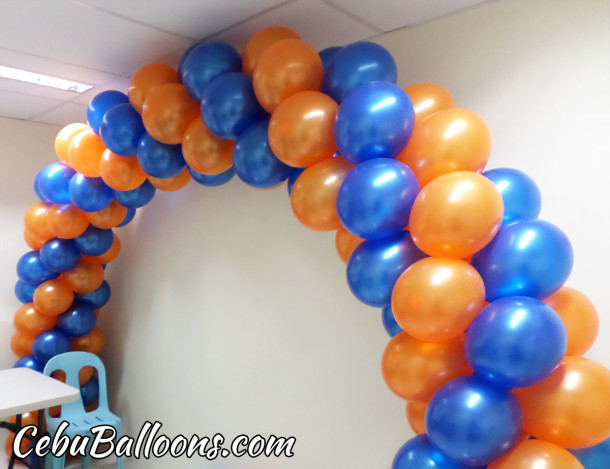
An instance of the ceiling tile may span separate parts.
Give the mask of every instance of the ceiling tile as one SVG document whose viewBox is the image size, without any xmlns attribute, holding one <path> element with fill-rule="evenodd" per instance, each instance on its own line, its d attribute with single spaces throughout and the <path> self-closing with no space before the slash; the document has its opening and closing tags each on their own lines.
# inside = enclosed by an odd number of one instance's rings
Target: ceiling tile
<svg viewBox="0 0 610 469">
<path fill-rule="evenodd" d="M 78 93 L 30 83 L 23 82 L 16 80 L 0 78 L 0 90 L 23 94 L 25 94 L 64 101 L 70 101 L 78 96 Z"/>
<path fill-rule="evenodd" d="M 19 119 L 29 119 L 33 116 L 42 113 L 60 105 L 62 101 L 42 97 L 0 90 L 0 116 Z"/>
<path fill-rule="evenodd" d="M 94 97 L 99 93 L 108 90 L 116 90 L 127 94 L 130 79 L 126 78 L 117 78 L 103 85 L 99 85 L 83 93 L 79 94 L 76 98 L 71 101 L 75 103 L 88 105 L 92 98 Z"/>
<path fill-rule="evenodd" d="M 80 104 L 70 103 L 66 103 L 53 109 L 31 117 L 31 120 L 38 122 L 53 124 L 64 125 L 77 122 L 85 123 L 87 118 L 86 114 L 87 106 Z"/>
</svg>

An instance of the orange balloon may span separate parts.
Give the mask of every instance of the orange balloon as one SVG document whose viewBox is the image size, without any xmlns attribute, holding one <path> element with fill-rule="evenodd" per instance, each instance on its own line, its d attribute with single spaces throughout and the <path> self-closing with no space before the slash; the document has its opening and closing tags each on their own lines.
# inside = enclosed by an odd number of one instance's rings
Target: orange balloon
<svg viewBox="0 0 610 469">
<path fill-rule="evenodd" d="M 73 137 L 68 148 L 68 156 L 71 167 L 88 177 L 100 177 L 100 173 L 99 166 L 102 155 L 106 148 L 100 137 L 94 133 L 92 129 L 82 131 Z"/>
<path fill-rule="evenodd" d="M 292 189 L 291 202 L 293 211 L 300 222 L 310 229 L 318 231 L 328 231 L 338 229 L 340 224 L 336 208 L 336 202 L 338 190 L 341 183 L 354 166 L 342 157 L 333 157 L 320 162 L 306 169 L 297 179 Z"/>
<path fill-rule="evenodd" d="M 313 47 L 300 39 L 285 39 L 269 46 L 261 56 L 253 72 L 253 85 L 256 96 L 261 106 L 271 113 L 283 100 L 296 93 L 308 90 L 321 92 L 323 76 L 323 66 L 319 55 Z"/>
<path fill-rule="evenodd" d="M 80 369 L 79 374 L 79 383 L 81 386 L 87 382 L 93 375 L 94 369 L 92 366 L 85 366 Z M 64 370 L 58 369 L 51 374 L 53 378 L 65 383 L 66 381 L 66 376 Z"/>
<path fill-rule="evenodd" d="M 167 144 L 180 144 L 184 133 L 191 122 L 200 115 L 199 105 L 191 99 L 183 85 L 176 83 L 168 83 L 154 88 L 148 95 L 144 103 L 142 110 L 143 123 L 147 131 L 154 139 Z"/>
<path fill-rule="evenodd" d="M 38 426 L 38 411 L 33 411 L 29 412 L 26 412 L 21 415 L 21 427 L 32 425 Z M 11 433 L 8 437 L 5 444 L 5 450 L 6 454 L 10 456 L 12 452 L 12 446 L 14 441 L 15 435 Z M 31 441 L 25 437 L 21 439 L 20 448 L 22 453 L 28 450 Z M 15 414 L 8 419 L 8 422 L 15 425 L 17 420 Z M 25 434 L 31 436 L 31 431 L 27 431 Z"/>
<path fill-rule="evenodd" d="M 536 438 L 550 442 L 562 447 L 578 449 L 595 445 L 610 437 L 610 371 L 599 363 L 578 356 L 566 356 L 556 370 L 546 379 L 530 387 L 515 389 L 514 391 L 522 406 L 525 430 Z"/>
<path fill-rule="evenodd" d="M 137 157 L 124 157 L 116 154 L 107 149 L 102 155 L 99 168 L 101 178 L 107 185 L 113 189 L 121 191 L 127 191 L 135 189 L 145 182 L 147 175 L 140 166 Z"/>
<path fill-rule="evenodd" d="M 30 206 L 26 211 L 24 218 L 24 223 L 27 230 L 34 236 L 40 239 L 44 239 L 45 241 L 54 237 L 54 236 L 47 223 L 47 214 L 50 206 L 42 202 L 38 202 Z"/>
<path fill-rule="evenodd" d="M 26 228 L 24 231 L 24 239 L 26 243 L 31 249 L 36 250 L 40 250 L 41 246 L 49 239 L 37 237 L 32 231 Z"/>
<path fill-rule="evenodd" d="M 103 332 L 100 328 L 96 326 L 93 330 L 84 336 L 76 337 L 71 337 L 71 350 L 76 351 L 83 351 L 92 353 L 97 354 L 101 351 L 104 345 L 105 341 L 105 337 Z"/>
<path fill-rule="evenodd" d="M 56 322 L 55 316 L 47 316 L 43 314 L 35 307 L 34 303 L 26 303 L 19 308 L 15 314 L 14 319 L 14 324 L 17 330 L 30 335 L 37 335 L 53 327 Z"/>
<path fill-rule="evenodd" d="M 365 240 L 352 234 L 348 231 L 341 225 L 337 229 L 335 240 L 335 244 L 337 252 L 342 261 L 346 264 L 354 250 Z"/>
<path fill-rule="evenodd" d="M 90 223 L 95 226 L 102 229 L 109 229 L 114 228 L 120 224 L 124 219 L 127 213 L 127 208 L 119 203 L 115 200 L 111 200 L 113 201 L 105 208 L 97 212 L 89 212 L 85 214 Z"/>
<path fill-rule="evenodd" d="M 396 159 L 405 163 L 413 170 L 419 181 L 421 187 L 440 175 L 455 171 L 470 171 L 479 172 L 483 170 L 489 158 L 491 150 L 491 137 L 489 129 L 484 121 L 475 113 L 465 109 L 452 108 L 439 111 L 430 116 L 414 128 L 414 132 L 407 145 Z"/>
<path fill-rule="evenodd" d="M 392 311 L 397 322 L 406 333 L 420 340 L 434 342 L 452 339 L 462 335 L 483 307 L 485 300 L 485 287 L 481 277 L 474 267 L 462 260 L 430 257 L 416 262 L 401 274 L 393 289 L 392 298 Z"/>
<path fill-rule="evenodd" d="M 243 73 L 252 74 L 257 63 L 263 52 L 272 44 L 281 40 L 288 39 L 300 39 L 299 35 L 288 28 L 280 26 L 273 26 L 262 29 L 253 35 L 246 45 L 242 57 L 242 65 Z"/>
<path fill-rule="evenodd" d="M 13 334 L 10 344 L 13 353 L 18 356 L 21 357 L 32 354 L 32 343 L 37 336 L 38 335 L 18 330 Z"/>
<path fill-rule="evenodd" d="M 438 389 L 451 380 L 461 376 L 469 375 L 473 372 L 466 360 L 464 353 L 464 336 L 448 341 L 443 342 L 429 343 L 418 340 L 401 331 L 390 340 L 384 352 L 382 360 L 382 373 L 387 386 L 398 396 L 409 401 L 427 402 Z"/>
<path fill-rule="evenodd" d="M 182 139 L 182 149 L 185 161 L 194 171 L 208 175 L 216 175 L 228 170 L 232 167 L 232 153 L 235 142 L 218 137 L 209 131 L 200 116 L 194 119 L 187 128 Z"/>
<path fill-rule="evenodd" d="M 68 150 L 71 140 L 79 133 L 90 128 L 88 125 L 81 123 L 74 123 L 66 125 L 57 135 L 55 141 L 55 151 L 60 161 L 61 161 L 65 164 L 69 165 Z"/>
<path fill-rule="evenodd" d="M 503 215 L 503 201 L 499 192 L 491 181 L 479 174 L 466 171 L 461 171 L 440 176 L 424 187 L 418 195 L 412 207 L 409 224 L 411 234 L 415 243 L 422 251 L 431 256 L 462 258 L 469 256 L 479 251 L 491 241 L 500 227 Z"/>
<path fill-rule="evenodd" d="M 179 190 L 186 186 L 191 180 L 191 175 L 187 167 L 177 175 L 173 177 L 169 178 L 156 178 L 149 176 L 148 178 L 152 185 L 159 190 L 166 191 L 170 192 Z"/>
<path fill-rule="evenodd" d="M 33 303 L 36 308 L 41 314 L 49 316 L 56 316 L 66 311 L 70 306 L 74 300 L 74 296 L 73 292 L 67 284 L 62 280 L 58 278 L 47 281 L 38 286 L 35 291 L 33 297 Z"/>
<path fill-rule="evenodd" d="M 12 446 L 14 442 L 15 436 L 13 433 L 10 433 L 7 438 L 5 445 L 5 453 L 9 458 L 12 453 Z M 21 438 L 20 449 L 22 453 L 26 452 L 28 449 L 30 444 L 30 440 L 26 438 Z M 31 430 L 25 433 L 31 436 Z M 14 465 L 17 466 L 17 464 Z"/>
<path fill-rule="evenodd" d="M 425 119 L 431 115 L 441 110 L 449 108 L 455 108 L 455 103 L 450 93 L 445 89 L 437 84 L 429 83 L 420 83 L 408 86 L 404 90 L 408 95 L 412 101 L 415 113 L 415 125 L 419 124 Z"/>
<path fill-rule="evenodd" d="M 177 71 L 168 65 L 157 63 L 151 63 L 140 68 L 133 76 L 129 84 L 128 93 L 129 99 L 133 107 L 141 114 L 144 103 L 150 92 L 159 86 L 169 83 L 179 83 L 179 79 Z"/>
<path fill-rule="evenodd" d="M 65 239 L 72 239 L 77 237 L 84 233 L 89 226 L 89 222 L 85 213 L 69 203 L 64 205 L 54 205 L 49 208 L 47 218 L 48 225 L 54 236 Z"/>
<path fill-rule="evenodd" d="M 488 469 L 584 469 L 584 467 L 573 454 L 565 449 L 551 443 L 541 440 L 527 439 L 517 444 L 504 456 L 488 465 Z"/>
<path fill-rule="evenodd" d="M 107 251 L 101 255 L 92 257 L 86 256 L 90 259 L 101 264 L 106 264 L 111 262 L 118 257 L 121 247 L 120 239 L 115 233 L 113 243 L 108 251 Z"/>
<path fill-rule="evenodd" d="M 543 301 L 559 314 L 563 322 L 567 333 L 567 350 L 566 355 L 583 355 L 593 344 L 597 336 L 599 329 L 599 320 L 597 312 L 594 305 L 586 296 L 576 289 L 565 286 Z"/>
<path fill-rule="evenodd" d="M 338 109 L 337 103 L 327 95 L 316 91 L 303 91 L 290 96 L 280 103 L 274 111 L 270 120 L 268 133 L 269 143 L 275 155 L 283 162 L 294 167 L 307 167 L 333 155 L 337 151 L 333 131 L 334 120 Z"/>
<path fill-rule="evenodd" d="M 407 402 L 406 408 L 407 418 L 409 424 L 414 432 L 418 435 L 424 434 L 426 433 L 425 420 L 425 414 L 427 407 L 427 402 Z"/>
<path fill-rule="evenodd" d="M 62 275 L 66 283 L 74 292 L 83 294 L 92 292 L 101 286 L 104 279 L 104 271 L 101 265 L 97 262 L 88 258 L 82 257 L 74 268 L 64 272 Z"/>
</svg>

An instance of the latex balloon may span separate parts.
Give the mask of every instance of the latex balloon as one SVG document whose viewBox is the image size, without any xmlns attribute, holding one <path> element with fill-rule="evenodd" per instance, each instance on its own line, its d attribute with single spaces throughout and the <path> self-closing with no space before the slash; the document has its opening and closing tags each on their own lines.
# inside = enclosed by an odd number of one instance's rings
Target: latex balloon
<svg viewBox="0 0 610 469">
<path fill-rule="evenodd" d="M 246 45 L 242 57 L 243 72 L 246 74 L 252 74 L 259 59 L 269 46 L 276 42 L 287 39 L 300 39 L 299 35 L 288 28 L 280 26 L 272 26 L 263 29 L 254 34 Z"/>
<path fill-rule="evenodd" d="M 499 388 L 479 378 L 474 376 L 457 378 L 445 385 L 433 396 L 428 405 L 425 422 L 429 438 L 433 445 L 451 459 L 470 466 L 487 464 L 499 458 L 511 448 L 520 436 L 523 417 L 518 401 L 510 391 Z"/>
<path fill-rule="evenodd" d="M 426 433 L 425 424 L 425 414 L 427 407 L 427 403 L 421 402 L 407 402 L 406 408 L 407 418 L 409 424 L 411 428 L 417 435 L 421 435 Z"/>
<path fill-rule="evenodd" d="M 347 282 L 353 294 L 362 302 L 372 307 L 384 307 L 390 305 L 392 290 L 400 275 L 407 267 L 426 256 L 415 245 L 408 231 L 403 231 L 395 235 L 379 240 L 368 240 L 359 245 L 354 251 L 347 264 Z"/>
<path fill-rule="evenodd" d="M 127 214 L 126 215 L 123 220 L 118 226 L 119 227 L 125 226 L 126 225 L 130 223 L 134 218 L 136 213 L 136 209 L 134 208 L 128 208 Z"/>
<path fill-rule="evenodd" d="M 20 280 L 33 285 L 38 285 L 46 281 L 57 277 L 58 273 L 47 268 L 40 260 L 38 251 L 30 251 L 22 256 L 17 263 L 17 273 Z"/>
<path fill-rule="evenodd" d="M 335 239 L 335 246 L 338 254 L 341 260 L 346 264 L 348 263 L 349 259 L 353 252 L 364 240 L 352 234 L 346 230 L 343 226 L 338 226 Z"/>
<path fill-rule="evenodd" d="M 49 207 L 47 214 L 47 223 L 50 230 L 55 237 L 66 239 L 72 239 L 83 233 L 89 225 L 86 214 L 71 204 L 64 204 L 62 205 L 56 205 Z"/>
<path fill-rule="evenodd" d="M 387 306 L 382 309 L 382 323 L 386 331 L 390 337 L 394 337 L 397 333 L 402 331 L 402 329 L 398 323 L 397 323 L 392 310 L 391 306 Z"/>
<path fill-rule="evenodd" d="M 48 241 L 48 239 L 39 237 L 34 233 L 30 230 L 26 228 L 23 235 L 24 236 L 24 240 L 29 247 L 34 250 L 40 250 L 43 244 Z"/>
<path fill-rule="evenodd" d="M 437 112 L 430 116 L 419 124 L 408 144 L 397 158 L 408 165 L 415 173 L 422 187 L 438 176 L 455 171 L 470 171 L 479 172 L 483 170 L 489 158 L 491 150 L 491 137 L 489 129 L 484 121 L 475 113 L 469 110 L 457 108 L 449 108 Z"/>
<path fill-rule="evenodd" d="M 79 302 L 85 302 L 90 304 L 94 309 L 98 309 L 103 307 L 109 301 L 111 294 L 111 290 L 110 286 L 107 281 L 104 280 L 98 289 L 97 289 L 92 292 L 84 294 L 75 294 L 74 299 Z"/>
<path fill-rule="evenodd" d="M 167 65 L 158 63 L 151 63 L 139 69 L 133 76 L 129 85 L 128 95 L 131 103 L 138 113 L 142 113 L 143 105 L 150 92 L 159 86 L 170 83 L 179 83 L 177 71 Z"/>
<path fill-rule="evenodd" d="M 500 193 L 488 179 L 476 173 L 465 171 L 460 171 L 440 176 L 424 187 L 413 204 L 409 224 L 413 239 L 420 249 L 431 256 L 462 258 L 469 256 L 479 251 L 491 241 L 499 230 L 503 215 L 503 203 Z"/>
<path fill-rule="evenodd" d="M 103 142 L 107 149 L 116 154 L 123 156 L 135 156 L 137 152 L 138 144 L 145 131 L 142 119 L 138 113 L 130 103 L 124 103 L 116 106 L 110 109 L 103 117 L 100 129 L 100 134 Z"/>
<path fill-rule="evenodd" d="M 263 108 L 270 113 L 283 101 L 290 96 L 303 91 L 321 91 L 324 72 L 321 59 L 313 47 L 299 39 L 286 39 L 271 44 L 261 55 L 253 71 L 253 85 L 256 97 Z"/>
<path fill-rule="evenodd" d="M 16 362 L 14 366 L 15 368 L 22 367 L 29 368 L 33 370 L 38 372 L 43 373 L 44 368 L 45 364 L 37 360 L 33 355 L 29 354 L 22 357 Z"/>
<path fill-rule="evenodd" d="M 253 124 L 238 137 L 233 152 L 233 166 L 237 176 L 249 185 L 258 188 L 270 188 L 276 186 L 288 178 L 290 171 L 290 167 L 281 162 L 273 153 L 269 144 L 268 137 L 268 127 L 269 121 L 263 120 Z"/>
<path fill-rule="evenodd" d="M 319 53 L 320 58 L 321 58 L 324 70 L 326 70 L 328 67 L 331 61 L 335 56 L 342 48 L 343 47 L 334 46 L 333 47 L 329 47 L 322 50 Z"/>
<path fill-rule="evenodd" d="M 390 158 L 377 158 L 361 163 L 349 172 L 341 184 L 337 196 L 337 212 L 342 225 L 353 235 L 366 239 L 380 239 L 402 231 L 409 223 L 409 218 L 413 204 L 420 189 L 416 177 L 410 169 L 402 163 Z"/>
<path fill-rule="evenodd" d="M 49 202 L 59 204 L 64 204 L 70 202 L 69 190 L 68 190 L 70 182 L 75 173 L 73 169 L 62 163 L 53 163 L 40 171 L 37 187 L 43 197 Z"/>
<path fill-rule="evenodd" d="M 113 90 L 99 92 L 89 103 L 87 113 L 87 120 L 92 130 L 99 136 L 100 134 L 100 129 L 104 115 L 112 108 L 120 104 L 129 103 L 129 99 L 127 95 L 121 92 Z"/>
<path fill-rule="evenodd" d="M 92 226 L 102 229 L 110 229 L 119 225 L 125 217 L 127 213 L 127 208 L 118 203 L 115 199 L 107 207 L 97 212 L 87 213 L 87 217 Z"/>
<path fill-rule="evenodd" d="M 200 116 L 199 116 L 191 122 L 183 136 L 182 143 L 182 151 L 186 162 L 190 168 L 199 173 L 212 176 L 220 174 L 228 170 L 232 167 L 232 155 L 234 142 L 220 138 L 212 133 L 205 125 Z"/>
<path fill-rule="evenodd" d="M 37 335 L 44 331 L 53 327 L 56 322 L 55 316 L 51 316 L 43 314 L 37 309 L 33 303 L 26 303 L 19 308 L 15 314 L 13 322 L 17 330 L 30 335 Z"/>
<path fill-rule="evenodd" d="M 41 247 L 39 256 L 42 264 L 50 270 L 56 272 L 62 272 L 71 269 L 76 265 L 80 258 L 80 254 L 73 240 L 67 240 L 55 238 L 48 241 Z"/>
<path fill-rule="evenodd" d="M 68 155 L 70 167 L 87 177 L 96 178 L 100 176 L 99 168 L 99 164 L 102 154 L 106 148 L 101 138 L 94 133 L 92 129 L 88 129 L 79 133 L 72 139 L 68 148 Z M 66 201 L 57 201 L 54 203 L 66 203 Z"/>
<path fill-rule="evenodd" d="M 559 317 L 549 306 L 538 300 L 526 297 L 507 297 L 495 301 L 483 309 L 470 326 L 467 332 L 465 346 L 466 357 L 478 376 L 504 388 L 512 388 L 530 386 L 548 377 L 559 364 L 565 353 L 567 340 L 565 329 Z"/>
<path fill-rule="evenodd" d="M 109 150 L 105 150 L 100 161 L 99 169 L 102 180 L 111 188 L 118 191 L 127 191 L 135 189 L 145 181 L 147 175 L 140 166 L 137 158 L 129 157 L 123 157 L 114 153 Z"/>
<path fill-rule="evenodd" d="M 439 388 L 453 379 L 462 376 L 469 375 L 472 371 L 465 358 L 463 348 L 463 337 L 444 342 L 430 343 L 420 341 L 403 332 L 399 332 L 389 342 L 384 352 L 382 360 L 382 369 L 383 377 L 390 390 L 403 399 L 410 401 L 427 402 Z"/>
<path fill-rule="evenodd" d="M 546 379 L 530 387 L 514 390 L 522 406 L 524 417 L 524 429 L 534 437 L 567 448 L 580 449 L 598 444 L 610 437 L 610 371 L 599 363 L 581 357 L 566 356 L 556 370 Z"/>
<path fill-rule="evenodd" d="M 509 296 L 528 296 L 540 299 L 546 298 L 559 289 L 569 276 L 573 265 L 573 252 L 570 242 L 564 233 L 551 223 L 539 220 L 520 220 L 502 227 L 492 242 L 480 252 L 474 255 L 471 263 L 480 273 L 485 283 L 487 301 L 493 301 L 499 298 Z"/>
<path fill-rule="evenodd" d="M 43 239 L 47 240 L 54 237 L 53 231 L 49 228 L 47 220 L 48 220 L 48 212 L 50 205 L 40 202 L 32 205 L 27 209 L 24 218 L 24 224 L 27 230 L 28 230 L 37 237 Z"/>
<path fill-rule="evenodd" d="M 15 294 L 19 301 L 23 303 L 28 303 L 33 301 L 33 295 L 37 287 L 34 285 L 25 282 L 21 280 L 17 280 L 15 287 Z"/>
<path fill-rule="evenodd" d="M 551 443 L 544 441 L 532 439 L 528 439 L 519 443 L 507 454 L 489 465 L 487 469 L 536 469 L 540 468 L 573 469 L 584 469 L 583 465 L 579 462 L 577 458 L 565 449 Z"/>
<path fill-rule="evenodd" d="M 567 355 L 583 355 L 593 344 L 597 336 L 599 329 L 599 320 L 597 312 L 591 301 L 583 294 L 577 290 L 569 287 L 564 286 L 552 295 L 544 300 L 559 316 L 563 322 L 567 333 Z"/>
<path fill-rule="evenodd" d="M 208 175 L 197 172 L 190 168 L 189 167 L 189 171 L 193 180 L 202 185 L 207 186 L 213 187 L 222 185 L 226 183 L 232 179 L 235 174 L 234 170 L 232 167 L 227 170 L 219 174 L 215 175 Z"/>
<path fill-rule="evenodd" d="M 328 231 L 338 229 L 340 225 L 337 209 L 337 195 L 342 182 L 354 166 L 341 157 L 328 158 L 308 168 L 299 176 L 294 185 L 291 196 L 291 203 L 294 214 L 301 223 L 310 229 L 318 231 Z"/>
<path fill-rule="evenodd" d="M 36 337 L 32 344 L 32 353 L 37 360 L 44 362 L 46 362 L 54 356 L 70 351 L 70 338 L 62 332 L 56 329 L 52 329 L 42 333 Z"/>
<path fill-rule="evenodd" d="M 113 237 L 113 242 L 108 250 L 102 254 L 97 256 L 92 256 L 89 258 L 103 265 L 113 261 L 120 254 L 121 244 L 120 240 L 115 233 Z"/>
<path fill-rule="evenodd" d="M 584 467 L 584 469 L 606 469 L 608 462 L 610 459 L 610 439 L 609 439 L 597 445 L 591 447 L 574 450 L 570 450 L 578 459 Z"/>
<path fill-rule="evenodd" d="M 40 190 L 40 182 L 44 169 L 39 171 L 36 175 L 34 179 L 33 186 L 34 191 L 39 200 L 47 204 L 51 204 L 54 203 L 44 196 Z"/>
<path fill-rule="evenodd" d="M 187 185 L 190 181 L 192 179 L 188 168 L 185 167 L 180 173 L 172 177 L 168 178 L 156 178 L 149 176 L 149 180 L 153 186 L 157 189 L 164 191 L 176 191 L 181 189 Z"/>
<path fill-rule="evenodd" d="M 501 195 L 504 203 L 504 215 L 502 225 L 507 224 L 513 221 L 524 219 L 533 219 L 538 217 L 541 207 L 541 197 L 540 192 L 534 181 L 524 173 L 518 170 L 510 168 L 499 168 L 490 170 L 484 172 L 483 175 L 492 181 L 497 188 Z"/>
<path fill-rule="evenodd" d="M 183 85 L 176 83 L 168 83 L 154 88 L 147 96 L 142 109 L 142 120 L 148 134 L 160 142 L 167 144 L 180 144 L 184 133 L 189 124 L 199 115 L 199 105 L 191 99 Z"/>
<path fill-rule="evenodd" d="M 392 83 L 380 82 L 372 82 L 360 86 L 348 95 L 344 100 L 338 110 L 334 125 L 334 134 L 339 152 L 344 157 L 355 164 L 372 158 L 395 158 L 405 146 L 410 138 L 414 128 L 415 116 L 412 104 L 407 94 L 403 89 Z"/>
<path fill-rule="evenodd" d="M 230 73 L 221 76 L 214 80 L 205 90 L 201 104 L 201 116 L 207 128 L 218 137 L 234 140 L 251 125 L 267 116 L 258 102 L 255 95 L 251 77 L 242 73 Z"/>
<path fill-rule="evenodd" d="M 78 264 L 72 269 L 63 273 L 63 277 L 68 286 L 76 293 L 91 293 L 101 286 L 104 278 L 104 271 L 100 264 L 86 258 L 81 258 Z"/>
<path fill-rule="evenodd" d="M 32 345 L 37 336 L 34 334 L 27 333 L 17 330 L 13 335 L 11 339 L 10 346 L 13 353 L 19 357 L 24 357 L 32 354 Z M 40 361 L 46 362 L 46 360 L 42 360 Z"/>
<path fill-rule="evenodd" d="M 437 84 L 429 83 L 419 83 L 403 88 L 409 96 L 413 104 L 415 115 L 415 124 L 418 125 L 425 119 L 431 115 L 441 110 L 455 107 L 455 103 L 450 93 L 445 89 Z"/>
<path fill-rule="evenodd" d="M 146 179 L 138 188 L 128 191 L 115 191 L 115 197 L 117 202 L 129 209 L 133 209 L 141 207 L 149 203 L 154 197 L 156 190 L 154 186 Z"/>
<path fill-rule="evenodd" d="M 98 327 L 94 327 L 94 329 L 86 335 L 78 337 L 73 337 L 71 340 L 72 351 L 83 351 L 96 354 L 99 354 L 103 347 L 105 342 L 105 337 L 103 331 Z"/>
<path fill-rule="evenodd" d="M 279 104 L 274 111 L 269 124 L 269 142 L 274 153 L 282 162 L 294 167 L 307 167 L 331 156 L 337 151 L 333 133 L 333 124 L 338 107 L 335 101 L 322 93 L 315 91 L 302 91 L 287 98 Z"/>
<path fill-rule="evenodd" d="M 421 435 L 410 440 L 401 447 L 395 457 L 392 464 L 392 469 L 466 469 L 468 467 L 450 460 L 431 445 L 427 436 Z"/>
<path fill-rule="evenodd" d="M 56 328 L 71 337 L 79 337 L 88 334 L 95 326 L 97 318 L 93 307 L 88 302 L 74 302 L 67 311 L 61 314 L 57 318 L 57 324 Z"/>
<path fill-rule="evenodd" d="M 74 239 L 74 243 L 79 252 L 88 256 L 97 256 L 106 252 L 111 246 L 114 239 L 112 230 L 108 229 L 101 229 L 94 226 L 90 226 L 82 235 Z"/>
<path fill-rule="evenodd" d="M 192 99 L 198 103 L 201 101 L 205 88 L 214 78 L 227 73 L 242 71 L 242 63 L 240 54 L 232 47 L 226 43 L 218 42 L 208 42 L 203 44 L 199 44 L 189 50 L 179 68 L 179 73 L 181 80 Z"/>
<path fill-rule="evenodd" d="M 39 285 L 33 295 L 33 304 L 40 313 L 47 316 L 56 316 L 66 311 L 73 301 L 74 297 L 74 293 L 62 279 L 53 279 Z M 44 329 L 52 327 L 50 326 Z"/>
<path fill-rule="evenodd" d="M 288 179 L 287 186 L 288 195 L 291 196 L 293 187 L 295 183 L 298 178 L 303 172 L 306 168 L 291 168 L 290 173 L 290 175 Z"/>
<path fill-rule="evenodd" d="M 137 158 L 140 165 L 144 172 L 150 176 L 157 178 L 170 178 L 178 174 L 183 171 L 186 165 L 180 145 L 171 145 L 158 141 L 149 134 L 145 134 L 140 141 L 139 145 Z"/>
<path fill-rule="evenodd" d="M 81 396 L 83 401 L 83 405 L 87 406 L 92 404 L 99 399 L 99 383 L 97 378 L 91 377 L 85 384 L 80 386 Z"/>
<path fill-rule="evenodd" d="M 392 309 L 399 326 L 409 334 L 418 339 L 431 342 L 442 341 L 455 338 L 462 335 L 483 307 L 485 292 L 483 281 L 475 269 L 464 260 L 430 257 L 416 262 L 400 275 L 393 290 L 392 297 Z"/>
<path fill-rule="evenodd" d="M 90 128 L 86 124 L 78 123 L 73 123 L 66 126 L 57 134 L 54 145 L 56 154 L 61 162 L 69 166 L 68 151 L 69 145 L 73 137 L 82 131 Z"/>
<path fill-rule="evenodd" d="M 69 186 L 69 193 L 72 204 L 81 210 L 87 212 L 97 212 L 107 207 L 112 201 L 114 197 L 114 191 L 104 183 L 101 178 L 89 178 L 81 174 L 76 174 L 71 180 Z"/>
<path fill-rule="evenodd" d="M 369 42 L 356 42 L 343 48 L 335 55 L 325 71 L 323 85 L 323 91 L 339 103 L 351 92 L 361 85 L 372 82 L 386 82 L 397 83 L 397 69 L 394 59 L 387 49 L 377 44 Z"/>
</svg>

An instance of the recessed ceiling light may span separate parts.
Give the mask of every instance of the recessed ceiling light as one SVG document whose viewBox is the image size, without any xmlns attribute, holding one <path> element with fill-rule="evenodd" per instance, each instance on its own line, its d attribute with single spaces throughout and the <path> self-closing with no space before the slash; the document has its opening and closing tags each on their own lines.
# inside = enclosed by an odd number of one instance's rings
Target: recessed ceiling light
<svg viewBox="0 0 610 469">
<path fill-rule="evenodd" d="M 41 74 L 1 65 L 0 66 L 0 77 L 36 84 L 79 93 L 86 91 L 92 88 L 93 86 L 73 81 L 51 76 Z"/>
</svg>

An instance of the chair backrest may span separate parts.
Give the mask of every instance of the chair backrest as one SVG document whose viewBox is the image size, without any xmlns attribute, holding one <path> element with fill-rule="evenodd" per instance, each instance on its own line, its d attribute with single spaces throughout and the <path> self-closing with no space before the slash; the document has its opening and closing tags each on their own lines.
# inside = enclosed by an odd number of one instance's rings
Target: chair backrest
<svg viewBox="0 0 610 469">
<path fill-rule="evenodd" d="M 98 374 L 99 392 L 99 399 L 98 408 L 92 413 L 103 412 L 107 412 L 108 408 L 106 382 L 106 375 L 104 365 L 98 356 L 92 353 L 80 352 L 69 352 L 57 355 L 51 358 L 46 364 L 43 373 L 49 377 L 55 370 L 61 370 L 65 372 L 67 384 L 80 390 L 79 375 L 81 368 L 90 366 L 96 369 Z M 82 395 L 79 400 L 62 406 L 62 411 L 60 416 L 61 420 L 68 419 L 72 416 L 76 416 L 85 412 Z M 46 413 L 47 419 L 55 419 L 50 416 L 47 408 Z"/>
</svg>

